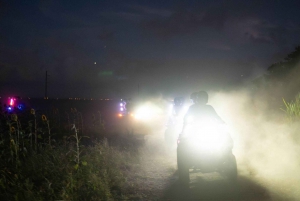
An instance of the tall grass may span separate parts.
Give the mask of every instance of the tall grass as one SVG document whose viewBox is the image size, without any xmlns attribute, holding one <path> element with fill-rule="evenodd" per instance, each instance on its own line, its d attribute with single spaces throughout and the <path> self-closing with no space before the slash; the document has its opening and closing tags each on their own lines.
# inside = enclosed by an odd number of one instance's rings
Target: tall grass
<svg viewBox="0 0 300 201">
<path fill-rule="evenodd" d="M 116 148 L 109 146 L 107 142 L 97 143 L 94 146 L 85 148 L 79 165 L 77 164 L 76 157 L 69 149 L 76 148 L 75 144 L 69 145 L 69 147 L 60 146 L 55 149 L 45 148 L 42 153 L 35 153 L 28 157 L 21 164 L 20 168 L 16 168 L 12 167 L 7 164 L 1 167 L 0 190 L 0 197 L 5 200 L 96 200 L 121 200 L 126 199 L 126 169 L 130 168 L 131 164 L 137 163 L 138 157 L 133 155 L 129 152 L 121 151 Z"/>
<path fill-rule="evenodd" d="M 300 120 L 300 94 L 298 94 L 295 98 L 295 100 L 293 101 L 288 102 L 283 99 L 284 105 L 285 105 L 285 109 L 282 109 L 286 114 L 287 119 L 292 122 Z"/>
<path fill-rule="evenodd" d="M 82 117 L 79 112 L 73 110 L 70 115 L 73 121 L 58 121 L 49 114 L 47 115 L 32 110 L 25 114 L 11 114 L 0 112 L 0 196 L 1 200 L 105 200 L 126 200 L 128 196 L 128 187 L 126 183 L 127 176 L 134 165 L 139 163 L 138 146 L 133 137 L 132 139 L 106 133 L 102 123 L 99 127 L 93 126 L 94 132 L 98 131 L 97 136 L 109 136 L 109 139 L 103 137 L 97 141 L 93 141 L 90 146 L 84 146 L 80 140 L 83 136 L 82 132 L 84 127 Z M 58 122 L 64 127 L 68 129 L 59 128 Z"/>
</svg>

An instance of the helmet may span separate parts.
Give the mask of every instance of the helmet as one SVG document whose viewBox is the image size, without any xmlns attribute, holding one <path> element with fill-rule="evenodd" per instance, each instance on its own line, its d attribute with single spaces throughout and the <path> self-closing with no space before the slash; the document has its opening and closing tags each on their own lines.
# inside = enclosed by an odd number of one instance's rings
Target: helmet
<svg viewBox="0 0 300 201">
<path fill-rule="evenodd" d="M 205 91 L 200 91 L 196 94 L 195 101 L 197 103 L 206 104 L 208 101 L 208 93 Z"/>
<path fill-rule="evenodd" d="M 183 105 L 184 100 L 183 97 L 175 97 L 174 100 L 174 104 L 175 106 L 179 106 Z"/>
<path fill-rule="evenodd" d="M 173 115 L 178 116 L 181 111 L 183 107 L 184 102 L 184 98 L 182 97 L 175 97 L 174 100 Z"/>
</svg>

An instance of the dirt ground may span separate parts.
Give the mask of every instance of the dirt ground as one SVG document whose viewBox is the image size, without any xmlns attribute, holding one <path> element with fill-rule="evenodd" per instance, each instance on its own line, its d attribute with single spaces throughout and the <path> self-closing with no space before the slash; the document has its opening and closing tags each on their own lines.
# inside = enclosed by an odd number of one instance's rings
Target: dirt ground
<svg viewBox="0 0 300 201">
<path fill-rule="evenodd" d="M 174 151 L 167 150 L 161 137 L 152 137 L 147 138 L 146 146 L 141 151 L 142 156 L 140 164 L 140 171 L 136 171 L 131 175 L 134 177 L 135 189 L 134 195 L 129 200 L 142 200 L 173 201 L 194 201 L 198 200 L 221 201 L 256 201 L 293 200 L 286 197 L 281 197 L 281 195 L 271 191 L 262 184 L 258 183 L 248 175 L 243 175 L 243 172 L 239 173 L 238 179 L 236 184 L 232 184 L 223 177 L 217 173 L 209 173 L 203 174 L 199 172 L 191 172 L 190 175 L 191 180 L 188 188 L 182 187 L 178 182 L 176 159 L 175 149 Z"/>
</svg>

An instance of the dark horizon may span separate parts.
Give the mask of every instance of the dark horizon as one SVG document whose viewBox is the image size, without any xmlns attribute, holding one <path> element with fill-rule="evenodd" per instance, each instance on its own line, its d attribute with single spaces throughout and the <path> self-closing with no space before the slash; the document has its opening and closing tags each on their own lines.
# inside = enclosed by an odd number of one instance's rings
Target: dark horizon
<svg viewBox="0 0 300 201">
<path fill-rule="evenodd" d="M 263 74 L 271 64 L 280 61 L 300 43 L 300 26 L 298 21 L 299 15 L 298 9 L 300 1 L 254 1 L 248 2 L 220 0 L 212 2 L 190 0 L 186 1 L 165 2 L 159 1 L 144 2 L 132 1 L 94 1 L 73 3 L 58 1 L 51 2 L 35 0 L 30 2 L 0 0 L 0 27 L 4 28 L 0 35 L 0 93 L 5 94 L 10 94 L 34 97 L 44 97 L 45 91 L 45 71 L 49 72 L 48 87 L 49 97 L 108 97 L 112 98 L 123 97 L 133 97 L 137 95 L 139 85 L 139 93 L 146 96 L 184 96 L 194 91 L 203 90 L 210 91 L 239 86 L 250 81 Z"/>
</svg>

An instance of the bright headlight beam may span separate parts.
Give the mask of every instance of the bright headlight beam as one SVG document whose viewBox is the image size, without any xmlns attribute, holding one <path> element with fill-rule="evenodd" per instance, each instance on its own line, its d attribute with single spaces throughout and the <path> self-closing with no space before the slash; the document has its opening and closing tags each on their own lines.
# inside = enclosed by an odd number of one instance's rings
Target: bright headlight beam
<svg viewBox="0 0 300 201">
<path fill-rule="evenodd" d="M 143 120 L 149 120 L 155 118 L 155 116 L 159 114 L 159 111 L 157 107 L 154 106 L 156 105 L 149 104 L 145 104 L 140 106 L 135 110 L 135 115 L 134 115 L 136 119 Z"/>
<path fill-rule="evenodd" d="M 227 142 L 227 130 L 225 125 L 220 124 L 210 121 L 194 126 L 193 124 L 186 127 L 186 134 L 191 144 L 195 149 L 199 149 L 209 151 L 217 151 L 223 148 L 224 146 Z"/>
</svg>

